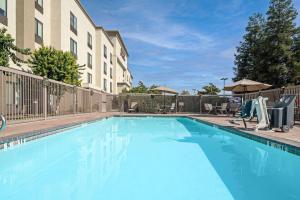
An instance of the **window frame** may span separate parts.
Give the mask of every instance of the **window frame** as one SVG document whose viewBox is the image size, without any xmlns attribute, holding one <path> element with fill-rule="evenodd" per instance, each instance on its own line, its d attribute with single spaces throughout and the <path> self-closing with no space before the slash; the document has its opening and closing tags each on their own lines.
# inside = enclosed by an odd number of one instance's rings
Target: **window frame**
<svg viewBox="0 0 300 200">
<path fill-rule="evenodd" d="M 107 58 L 107 48 L 105 44 L 104 47 L 104 57 Z"/>
<path fill-rule="evenodd" d="M 113 71 L 111 66 L 110 68 L 110 77 L 112 80 L 113 77 L 113 73 L 112 75 Z"/>
<path fill-rule="evenodd" d="M 87 80 L 88 84 L 92 84 L 93 80 L 92 81 L 93 78 L 91 73 L 87 72 Z"/>
<path fill-rule="evenodd" d="M 103 80 L 103 88 L 106 93 L 107 91 L 107 81 L 105 77 Z"/>
<path fill-rule="evenodd" d="M 110 82 L 110 93 L 114 92 L 112 90 L 112 82 Z"/>
<path fill-rule="evenodd" d="M 92 62 L 93 64 L 92 57 L 92 56 L 88 51 L 87 56 L 87 65 L 91 70 L 92 68 Z"/>
<path fill-rule="evenodd" d="M 110 63 L 113 64 L 112 53 L 110 53 Z"/>
<path fill-rule="evenodd" d="M 70 30 L 76 35 L 77 35 L 77 31 L 78 27 L 77 25 L 78 25 L 77 21 L 78 22 L 77 18 L 71 10 L 70 12 Z"/>
<path fill-rule="evenodd" d="M 39 20 L 36 18 L 35 19 L 35 42 L 42 45 L 43 43 L 43 23 Z M 41 35 L 39 35 L 39 24 L 41 27 Z"/>
<path fill-rule="evenodd" d="M 43 15 L 43 4 L 44 6 L 43 2 L 44 4 L 43 0 L 40 1 L 42 1 L 42 5 L 39 3 L 37 2 L 40 0 L 35 0 L 35 9 L 42 13 Z"/>
<path fill-rule="evenodd" d="M 93 45 L 92 44 L 92 36 L 88 31 L 87 34 L 87 45 L 91 50 L 92 48 Z"/>
<path fill-rule="evenodd" d="M 108 63 L 104 62 L 103 72 L 106 76 L 107 74 L 107 64 Z"/>
<path fill-rule="evenodd" d="M 78 48 L 77 50 L 78 45 L 77 47 L 77 42 L 72 38 L 70 38 L 70 51 L 75 58 L 77 58 L 78 54 L 78 50 L 77 52 Z M 72 44 L 76 44 L 76 52 L 73 52 L 72 45 Z M 73 46 L 74 48 L 74 45 Z"/>
<path fill-rule="evenodd" d="M 5 10 L 2 11 L 4 11 L 4 15 L 0 15 L 0 23 L 1 23 L 6 26 L 8 25 L 8 16 L 7 18 L 8 14 L 8 9 L 7 0 L 5 0 Z"/>
</svg>

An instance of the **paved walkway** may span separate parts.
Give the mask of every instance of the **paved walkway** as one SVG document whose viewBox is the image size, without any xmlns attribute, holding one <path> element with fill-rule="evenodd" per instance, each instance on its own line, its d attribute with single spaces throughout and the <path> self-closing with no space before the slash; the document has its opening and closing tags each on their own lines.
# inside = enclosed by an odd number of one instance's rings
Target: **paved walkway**
<svg viewBox="0 0 300 200">
<path fill-rule="evenodd" d="M 292 129 L 287 133 L 286 133 L 279 131 L 275 131 L 265 130 L 267 131 L 260 130 L 256 132 L 255 131 L 255 127 L 256 123 L 254 119 L 252 122 L 247 122 L 247 129 L 244 128 L 244 125 L 242 121 L 238 121 L 239 125 L 230 123 L 230 122 L 233 118 L 229 117 L 225 117 L 205 116 L 206 117 L 196 115 L 195 118 L 224 126 L 237 129 L 250 134 L 259 136 L 281 142 L 295 146 L 300 147 L 300 127 L 299 122 L 295 125 L 293 129 Z"/>
<path fill-rule="evenodd" d="M 8 125 L 6 129 L 6 130 L 0 132 L 0 142 L 8 138 L 12 138 L 24 135 L 25 134 L 30 132 L 34 132 L 46 130 L 55 129 L 59 127 L 76 125 L 77 124 L 95 120 L 111 116 L 114 114 L 120 114 L 118 113 L 88 113 L 90 114 L 72 115 L 66 116 L 62 116 L 50 119 L 38 121 L 25 122 L 23 123 Z"/>
</svg>

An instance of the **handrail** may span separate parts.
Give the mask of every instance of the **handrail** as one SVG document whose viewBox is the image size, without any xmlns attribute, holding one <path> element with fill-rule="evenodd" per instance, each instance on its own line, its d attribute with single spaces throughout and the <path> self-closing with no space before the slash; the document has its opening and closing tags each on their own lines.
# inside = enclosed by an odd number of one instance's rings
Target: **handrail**
<svg viewBox="0 0 300 200">
<path fill-rule="evenodd" d="M 0 131 L 5 130 L 7 125 L 6 123 L 6 119 L 5 118 L 2 114 L 1 112 L 0 115 L 0 119 L 2 123 L 2 125 L 0 127 Z"/>
</svg>

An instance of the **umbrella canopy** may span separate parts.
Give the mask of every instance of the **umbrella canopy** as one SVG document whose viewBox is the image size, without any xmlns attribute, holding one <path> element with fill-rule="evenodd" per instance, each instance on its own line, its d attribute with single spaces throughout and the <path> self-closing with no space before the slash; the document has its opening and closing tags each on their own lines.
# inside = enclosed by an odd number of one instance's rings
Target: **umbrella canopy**
<svg viewBox="0 0 300 200">
<path fill-rule="evenodd" d="M 245 79 L 238 81 L 229 86 L 225 86 L 224 89 L 224 90 L 228 91 L 239 92 L 250 92 L 259 91 L 271 87 L 271 85 L 254 81 L 246 79 Z"/>
<path fill-rule="evenodd" d="M 170 88 L 162 86 L 158 87 L 155 88 L 151 90 L 153 91 L 159 91 L 165 93 L 174 94 L 178 94 L 177 91 L 174 90 Z"/>
</svg>

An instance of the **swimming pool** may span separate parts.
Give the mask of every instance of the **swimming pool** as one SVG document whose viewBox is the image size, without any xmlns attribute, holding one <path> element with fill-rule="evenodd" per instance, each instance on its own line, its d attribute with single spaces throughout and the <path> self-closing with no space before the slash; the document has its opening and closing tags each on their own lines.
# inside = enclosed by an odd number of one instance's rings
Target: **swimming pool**
<svg viewBox="0 0 300 200">
<path fill-rule="evenodd" d="M 10 149 L 0 151 L 0 193 L 1 199 L 92 199 L 115 200 L 154 200 L 245 199 L 300 199 L 300 157 L 295 155 L 193 120 L 181 117 L 113 117 L 93 123 L 88 124 L 54 135 L 23 144 Z"/>
</svg>

